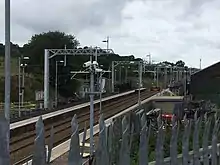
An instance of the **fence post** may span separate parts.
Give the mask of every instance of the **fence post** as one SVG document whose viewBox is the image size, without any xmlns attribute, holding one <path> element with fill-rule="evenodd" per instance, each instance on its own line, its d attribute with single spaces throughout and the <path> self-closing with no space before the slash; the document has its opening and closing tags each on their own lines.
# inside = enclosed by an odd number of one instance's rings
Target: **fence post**
<svg viewBox="0 0 220 165">
<path fill-rule="evenodd" d="M 122 133 L 121 134 L 122 130 L 121 117 L 117 117 L 119 118 L 114 119 L 112 127 L 113 131 L 112 142 L 112 154 L 111 158 L 112 162 L 116 163 L 117 165 L 119 161 L 120 149 L 120 141 Z"/>
<path fill-rule="evenodd" d="M 129 147 L 130 149 L 129 142 L 129 122 L 128 124 L 127 120 L 126 116 L 125 116 L 122 121 L 122 132 L 123 130 L 122 138 L 122 142 L 120 151 L 119 164 L 120 165 L 130 165 L 130 152 Z"/>
<path fill-rule="evenodd" d="M 217 118 L 217 114 L 215 117 L 215 123 L 212 135 L 212 153 L 211 151 L 212 155 L 211 153 L 212 157 L 211 155 L 212 161 L 212 165 L 217 165 L 217 136 L 219 128 L 219 119 Z"/>
<path fill-rule="evenodd" d="M 33 159 L 33 163 L 31 164 L 36 165 L 45 165 L 46 163 L 46 152 L 45 143 L 44 130 L 44 126 L 42 116 L 40 116 L 36 124 L 36 137 L 34 145 Z"/>
<path fill-rule="evenodd" d="M 112 160 L 113 148 L 113 127 L 112 122 L 108 127 L 107 141 L 107 145 L 109 158 L 109 164 L 112 164 Z"/>
<path fill-rule="evenodd" d="M 141 131 L 142 131 L 144 126 L 145 126 L 147 120 L 146 119 L 146 115 L 144 113 L 141 117 Z M 139 119 L 139 116 L 138 117 Z"/>
<path fill-rule="evenodd" d="M 70 148 L 68 158 L 68 165 L 82 165 L 82 158 L 80 154 L 79 136 L 78 127 L 79 127 L 77 121 L 76 116 L 75 114 L 71 122 L 72 135 L 71 136 Z"/>
<path fill-rule="evenodd" d="M 9 165 L 10 163 L 10 155 L 8 146 L 10 146 L 6 143 L 8 143 L 8 140 L 6 140 L 10 137 L 6 137 L 10 134 L 7 132 L 11 131 L 9 129 L 8 123 L 9 124 L 4 115 L 1 115 L 0 118 L 0 152 L 1 150 L 0 155 L 0 165 Z"/>
<path fill-rule="evenodd" d="M 156 148 L 155 152 L 156 154 L 156 164 L 154 165 L 162 165 L 164 162 L 164 158 L 163 154 L 164 146 L 163 147 L 164 139 L 164 129 L 163 131 L 164 127 L 163 129 L 164 126 L 163 121 L 161 119 L 161 115 L 159 115 L 157 120 L 158 124 L 158 132 L 157 137 Z"/>
<path fill-rule="evenodd" d="M 209 155 L 208 148 L 208 143 L 210 130 L 211 122 L 210 117 L 208 120 L 207 115 L 206 113 L 205 115 L 205 119 L 204 117 L 205 121 L 205 126 L 203 134 L 203 164 L 205 165 L 209 165 L 209 160 L 208 153 Z"/>
<path fill-rule="evenodd" d="M 201 121 L 200 123 L 200 118 L 198 118 L 197 111 L 196 112 L 194 115 L 194 126 L 193 141 L 193 164 L 196 165 L 200 165 L 199 158 L 199 131 L 200 125 Z"/>
<path fill-rule="evenodd" d="M 98 147 L 95 155 L 95 159 L 96 165 L 108 165 L 109 163 L 108 153 L 106 137 L 106 128 L 104 120 L 103 115 L 100 116 L 99 125 L 99 138 Z"/>
<path fill-rule="evenodd" d="M 141 130 L 141 122 L 140 124 L 141 120 L 140 122 L 141 118 L 141 114 L 139 113 L 135 114 L 134 112 L 133 114 L 133 118 L 134 128 L 135 134 L 140 134 Z"/>
<path fill-rule="evenodd" d="M 189 120 L 186 118 L 186 114 L 184 117 L 184 130 L 182 142 L 182 147 L 183 161 L 183 165 L 188 165 L 189 163 L 188 164 L 189 158 L 189 140 L 191 129 L 191 120 Z"/>
<path fill-rule="evenodd" d="M 139 153 L 139 165 L 144 165 L 148 164 L 148 149 L 147 144 L 148 146 L 147 134 L 148 130 L 147 132 L 147 123 L 146 119 L 144 115 L 142 115 L 141 121 L 142 129 L 140 135 Z"/>
<path fill-rule="evenodd" d="M 87 130 L 87 126 L 85 121 L 85 123 L 84 130 L 82 142 L 81 151 L 81 157 L 83 157 L 85 145 L 86 138 Z"/>
<path fill-rule="evenodd" d="M 47 162 L 48 165 L 50 162 L 51 155 L 53 146 L 54 134 L 54 130 L 53 126 L 51 127 L 50 136 L 48 148 Z"/>
<path fill-rule="evenodd" d="M 172 133 L 170 141 L 170 153 L 171 161 L 171 165 L 176 165 L 178 164 L 177 159 L 177 147 L 178 131 L 178 124 L 175 116 L 173 114 L 172 121 Z"/>
</svg>

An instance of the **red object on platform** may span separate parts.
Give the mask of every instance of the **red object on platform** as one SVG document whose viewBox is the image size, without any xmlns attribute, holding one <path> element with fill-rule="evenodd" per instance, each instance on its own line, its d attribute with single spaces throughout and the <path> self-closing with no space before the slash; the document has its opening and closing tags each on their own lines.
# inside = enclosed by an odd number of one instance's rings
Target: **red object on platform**
<svg viewBox="0 0 220 165">
<path fill-rule="evenodd" d="M 172 119 L 173 115 L 171 114 L 162 114 L 163 119 L 164 118 L 167 118 Z"/>
</svg>

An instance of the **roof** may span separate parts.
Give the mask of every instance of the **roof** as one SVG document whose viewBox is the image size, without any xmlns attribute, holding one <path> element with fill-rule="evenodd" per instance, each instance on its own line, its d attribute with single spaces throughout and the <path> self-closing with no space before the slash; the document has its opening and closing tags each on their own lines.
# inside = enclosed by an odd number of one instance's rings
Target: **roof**
<svg viewBox="0 0 220 165">
<path fill-rule="evenodd" d="M 192 77 L 201 77 L 199 76 L 210 78 L 215 78 L 220 77 L 220 62 L 216 63 L 201 70 L 193 74 L 192 73 Z"/>
<path fill-rule="evenodd" d="M 196 94 L 204 94 L 208 96 L 208 94 L 215 94 L 220 93 L 220 62 L 219 62 L 210 66 L 195 73 L 191 76 L 191 80 L 190 89 L 191 93 L 195 95 Z"/>
</svg>

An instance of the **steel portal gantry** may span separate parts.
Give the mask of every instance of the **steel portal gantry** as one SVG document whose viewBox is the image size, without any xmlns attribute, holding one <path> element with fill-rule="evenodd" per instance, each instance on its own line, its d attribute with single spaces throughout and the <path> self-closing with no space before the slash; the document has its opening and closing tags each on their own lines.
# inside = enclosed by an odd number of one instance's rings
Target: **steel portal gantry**
<svg viewBox="0 0 220 165">
<path fill-rule="evenodd" d="M 112 61 L 112 93 L 114 93 L 114 75 L 115 77 L 114 73 L 115 67 L 119 65 L 138 65 L 139 67 L 139 86 L 141 89 L 142 85 L 142 79 L 143 61 Z"/>
<path fill-rule="evenodd" d="M 66 66 L 66 64 L 67 58 L 66 60 L 67 55 L 73 56 L 80 55 L 84 55 L 95 56 L 96 60 L 97 58 L 97 56 L 104 55 L 114 54 L 114 53 L 112 49 L 103 49 L 99 48 L 95 47 L 97 48 L 78 49 L 45 49 L 44 54 L 44 107 L 46 110 L 49 106 L 48 107 L 49 101 L 49 59 L 50 59 L 54 57 L 59 55 L 64 56 L 64 66 Z"/>
</svg>

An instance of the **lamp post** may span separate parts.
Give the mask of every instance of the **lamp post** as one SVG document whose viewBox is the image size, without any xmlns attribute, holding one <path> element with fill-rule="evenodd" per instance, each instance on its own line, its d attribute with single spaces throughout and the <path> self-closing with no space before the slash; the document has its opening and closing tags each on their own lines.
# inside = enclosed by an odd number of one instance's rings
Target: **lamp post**
<svg viewBox="0 0 220 165">
<path fill-rule="evenodd" d="M 107 46 L 107 51 L 109 48 L 109 36 L 107 36 L 107 39 L 102 41 L 102 42 L 106 42 Z"/>
<path fill-rule="evenodd" d="M 19 106 L 18 104 L 19 112 L 19 118 L 21 115 L 20 109 L 21 103 L 21 85 L 20 72 L 21 68 L 20 70 L 21 64 L 21 59 L 19 56 L 18 63 L 18 71 L 19 69 L 18 78 L 18 84 L 19 82 L 18 87 L 18 92 Z"/>
<path fill-rule="evenodd" d="M 143 70 L 142 66 L 142 62 L 140 60 L 139 65 L 139 85 L 138 89 L 139 87 L 138 94 L 138 104 L 139 108 L 141 104 L 141 99 L 140 90 L 142 86 L 142 70 L 143 72 L 142 68 Z"/>
<path fill-rule="evenodd" d="M 157 88 L 159 85 L 159 69 L 160 68 L 156 67 L 156 80 Z"/>
<path fill-rule="evenodd" d="M 9 165 L 10 163 L 10 154 L 9 150 L 10 138 L 10 107 L 11 99 L 10 101 L 11 91 L 11 64 L 10 66 L 11 60 L 11 53 L 10 49 L 11 45 L 10 40 L 10 0 L 5 0 L 5 68 L 4 66 L 5 72 L 5 94 L 4 92 L 5 99 L 4 112 L 4 116 L 6 120 L 7 124 L 5 129 L 4 132 L 0 132 L 2 133 L 2 140 L 6 140 L 1 142 L 3 142 L 1 148 L 4 148 L 4 150 L 0 152 L 0 157 L 2 164 Z"/>
<path fill-rule="evenodd" d="M 90 157 L 93 156 L 93 131 L 94 115 L 94 73 L 93 58 L 93 54 L 92 56 L 91 54 L 90 59 L 91 64 L 89 68 L 90 68 Z M 97 53 L 97 49 L 95 54 L 96 55 Z"/>
<path fill-rule="evenodd" d="M 149 66 L 151 63 L 151 54 L 149 53 L 150 54 L 146 55 L 149 59 Z"/>
<path fill-rule="evenodd" d="M 24 63 L 25 60 L 29 60 L 29 57 L 25 56 L 27 57 L 22 57 L 24 56 L 18 58 L 19 63 L 18 61 L 19 66 L 18 67 L 19 71 L 18 76 L 18 84 L 19 82 L 18 86 L 18 90 L 19 102 L 19 106 L 18 104 L 19 108 L 19 117 L 21 116 L 21 112 L 20 111 L 21 107 L 23 107 L 24 97 L 24 78 L 25 70 L 24 70 L 27 65 L 28 64 Z M 22 85 L 21 82 L 21 66 L 22 68 Z M 22 86 L 22 91 L 21 88 L 21 84 Z"/>
<path fill-rule="evenodd" d="M 58 100 L 58 63 L 64 63 L 64 61 L 56 61 L 56 72 L 55 85 L 55 105 L 57 108 Z"/>
<path fill-rule="evenodd" d="M 21 101 L 21 106 L 23 109 L 24 103 L 24 92 L 25 86 L 24 88 L 25 83 L 24 85 L 25 77 L 25 70 L 24 70 L 27 65 L 26 63 L 22 64 L 21 63 L 22 71 L 22 88 Z"/>
<path fill-rule="evenodd" d="M 102 112 L 102 91 L 103 93 L 102 86 L 102 77 L 105 72 L 103 71 L 101 72 L 100 73 L 100 115 Z"/>
</svg>

